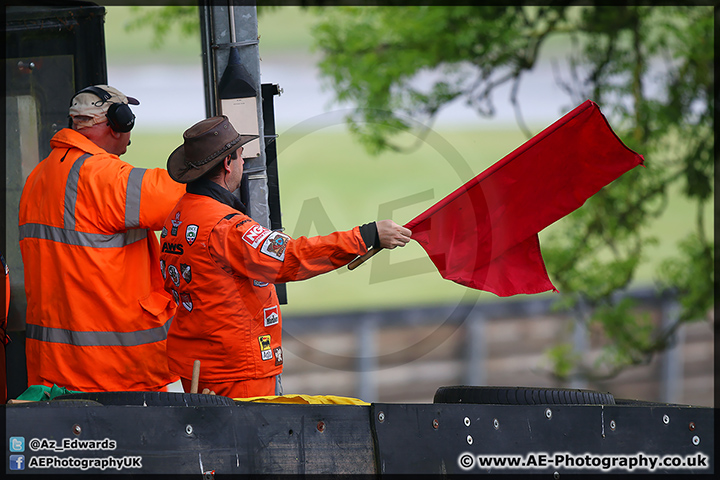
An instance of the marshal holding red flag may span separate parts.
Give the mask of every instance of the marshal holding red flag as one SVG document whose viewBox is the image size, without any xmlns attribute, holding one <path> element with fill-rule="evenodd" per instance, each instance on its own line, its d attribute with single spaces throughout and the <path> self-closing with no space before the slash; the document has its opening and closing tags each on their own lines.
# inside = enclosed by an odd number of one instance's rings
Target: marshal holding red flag
<svg viewBox="0 0 720 480">
<path fill-rule="evenodd" d="M 643 156 L 627 148 L 612 130 L 596 103 L 587 100 L 515 150 L 406 224 L 412 231 L 412 238 L 420 243 L 444 278 L 469 287 L 494 293 L 499 296 L 557 291 L 549 279 L 540 250 L 538 232 L 575 210 L 603 187 L 643 162 Z M 373 250 L 348 265 L 351 270 L 378 251 Z"/>
</svg>

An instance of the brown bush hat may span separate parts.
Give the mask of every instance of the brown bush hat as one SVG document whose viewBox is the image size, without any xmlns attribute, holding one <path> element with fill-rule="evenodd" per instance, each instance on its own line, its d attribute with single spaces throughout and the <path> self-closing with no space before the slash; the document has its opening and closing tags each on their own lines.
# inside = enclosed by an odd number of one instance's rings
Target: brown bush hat
<svg viewBox="0 0 720 480">
<path fill-rule="evenodd" d="M 180 183 L 188 183 L 197 179 L 210 170 L 220 161 L 246 143 L 259 137 L 256 135 L 239 135 L 230 122 L 227 116 L 221 115 L 202 120 L 185 131 L 183 135 L 184 143 L 172 152 L 167 161 L 167 169 L 172 179 Z"/>
</svg>

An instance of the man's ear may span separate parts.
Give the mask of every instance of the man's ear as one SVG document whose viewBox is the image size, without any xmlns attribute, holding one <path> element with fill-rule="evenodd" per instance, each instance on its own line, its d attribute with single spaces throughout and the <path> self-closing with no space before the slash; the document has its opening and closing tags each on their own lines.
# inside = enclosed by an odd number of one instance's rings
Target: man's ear
<svg viewBox="0 0 720 480">
<path fill-rule="evenodd" d="M 113 138 L 118 139 L 120 138 L 122 133 L 114 130 L 108 125 L 107 124 L 107 129 L 109 132 L 113 137 Z"/>
</svg>

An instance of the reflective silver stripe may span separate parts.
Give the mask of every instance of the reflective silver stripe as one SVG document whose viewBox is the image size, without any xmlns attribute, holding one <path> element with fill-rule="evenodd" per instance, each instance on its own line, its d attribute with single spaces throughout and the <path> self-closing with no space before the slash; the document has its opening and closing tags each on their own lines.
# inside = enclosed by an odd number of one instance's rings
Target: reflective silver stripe
<svg viewBox="0 0 720 480">
<path fill-rule="evenodd" d="M 283 394 L 283 389 L 281 381 L 281 374 L 276 375 L 275 395 L 278 396 L 282 396 Z"/>
<path fill-rule="evenodd" d="M 81 232 L 62 228 L 39 224 L 25 224 L 19 226 L 19 234 L 20 240 L 28 238 L 34 238 L 54 241 L 63 244 L 95 248 L 119 248 L 144 240 L 147 236 L 147 230 L 143 229 L 135 229 L 122 233 L 118 233 L 110 235 Z"/>
<path fill-rule="evenodd" d="M 140 225 L 140 205 L 142 185 L 143 178 L 146 171 L 144 168 L 133 168 L 130 173 L 128 179 L 126 193 L 125 218 L 125 227 L 129 229 L 134 228 L 138 228 Z"/>
<path fill-rule="evenodd" d="M 174 317 L 171 317 L 164 325 L 150 329 L 130 332 L 71 331 L 66 329 L 47 327 L 31 324 L 26 324 L 26 337 L 32 339 L 45 342 L 68 344 L 76 346 L 118 346 L 129 347 L 153 343 L 165 340 L 171 323 Z"/>
<path fill-rule="evenodd" d="M 77 192 L 79 180 L 79 172 L 86 159 L 92 156 L 90 153 L 85 153 L 76 160 L 72 166 L 68 175 L 65 192 L 65 200 L 64 223 L 65 228 L 69 230 L 75 230 L 75 210 L 77 198 Z"/>
</svg>

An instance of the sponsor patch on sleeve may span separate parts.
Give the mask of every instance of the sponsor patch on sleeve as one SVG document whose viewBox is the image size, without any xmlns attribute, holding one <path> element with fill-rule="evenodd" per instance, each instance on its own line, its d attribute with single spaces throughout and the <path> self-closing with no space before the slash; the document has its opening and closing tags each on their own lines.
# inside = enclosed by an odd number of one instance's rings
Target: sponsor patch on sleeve
<svg viewBox="0 0 720 480">
<path fill-rule="evenodd" d="M 251 227 L 244 233 L 242 237 L 245 242 L 249 244 L 252 248 L 256 248 L 267 236 L 271 234 L 271 231 L 258 224 L 256 224 Z"/>
<path fill-rule="evenodd" d="M 181 263 L 180 266 L 180 271 L 182 276 L 186 283 L 190 283 L 192 279 L 192 272 L 191 267 L 190 265 Z"/>
<path fill-rule="evenodd" d="M 180 293 L 180 298 L 182 306 L 189 312 L 191 312 L 193 308 L 193 302 L 191 297 L 190 294 L 186 293 L 182 293 L 181 295 Z"/>
<path fill-rule="evenodd" d="M 197 237 L 198 229 L 198 225 L 193 224 L 186 226 L 186 240 L 188 244 L 188 245 L 192 245 Z"/>
<path fill-rule="evenodd" d="M 177 235 L 178 227 L 183 223 L 180 219 L 180 212 L 178 211 L 175 216 L 175 218 L 171 220 L 172 227 L 171 230 L 171 235 L 175 236 Z"/>
<path fill-rule="evenodd" d="M 285 253 L 287 245 L 290 239 L 290 237 L 280 232 L 272 232 L 267 238 L 261 247 L 260 251 L 265 254 L 280 261 L 284 261 Z"/>
<path fill-rule="evenodd" d="M 176 266 L 171 264 L 167 266 L 167 271 L 176 287 L 179 287 L 180 283 L 180 277 L 179 272 Z"/>
<path fill-rule="evenodd" d="M 275 357 L 275 365 L 278 366 L 283 364 L 283 356 L 282 347 L 278 347 L 274 349 L 273 350 Z"/>
<path fill-rule="evenodd" d="M 269 360 L 273 358 L 273 353 L 271 349 L 271 335 L 262 335 L 258 337 L 259 345 L 260 343 L 261 356 L 262 360 Z"/>
<path fill-rule="evenodd" d="M 270 326 L 275 325 L 279 322 L 279 318 L 278 307 L 277 305 L 264 309 L 264 326 L 266 327 Z"/>
</svg>

